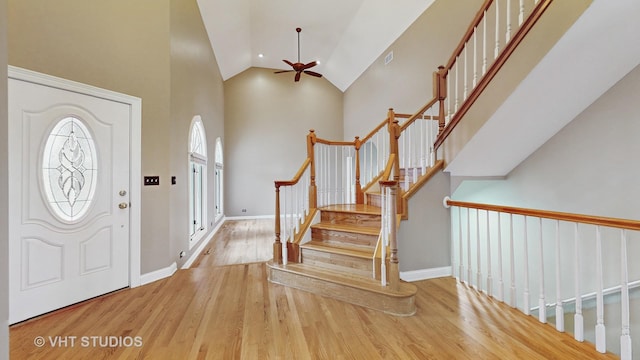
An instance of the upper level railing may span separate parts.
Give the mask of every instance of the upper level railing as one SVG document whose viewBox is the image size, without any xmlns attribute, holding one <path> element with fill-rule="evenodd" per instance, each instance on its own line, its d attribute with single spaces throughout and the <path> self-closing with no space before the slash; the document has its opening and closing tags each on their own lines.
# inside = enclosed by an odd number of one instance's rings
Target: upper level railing
<svg viewBox="0 0 640 360">
<path fill-rule="evenodd" d="M 447 63 L 438 70 L 439 83 L 444 93 L 440 96 L 446 99 L 444 109 L 444 115 L 441 119 L 441 131 L 435 143 L 435 149 L 439 147 L 464 116 L 542 15 L 549 6 L 553 0 L 486 0 L 480 9 Z"/>
<path fill-rule="evenodd" d="M 568 306 L 574 303 L 574 338 L 582 342 L 585 338 L 585 322 L 588 318 L 583 315 L 585 299 L 595 297 L 596 311 L 594 328 L 596 349 L 603 353 L 607 351 L 606 332 L 612 330 L 605 327 L 604 307 L 606 294 L 620 293 L 620 354 L 622 359 L 632 359 L 630 328 L 629 288 L 640 286 L 640 281 L 629 282 L 628 251 L 628 241 L 640 241 L 640 221 L 605 217 L 456 201 L 445 198 L 444 205 L 458 210 L 452 210 L 452 263 L 455 275 L 458 279 L 499 300 L 518 308 L 528 316 L 535 310 L 540 322 L 547 323 L 547 310 L 555 310 L 555 326 L 558 331 L 565 332 L 564 321 Z M 531 306 L 531 300 L 537 297 L 538 307 Z M 640 280 L 640 274 L 635 274 L 636 280 Z"/>
</svg>

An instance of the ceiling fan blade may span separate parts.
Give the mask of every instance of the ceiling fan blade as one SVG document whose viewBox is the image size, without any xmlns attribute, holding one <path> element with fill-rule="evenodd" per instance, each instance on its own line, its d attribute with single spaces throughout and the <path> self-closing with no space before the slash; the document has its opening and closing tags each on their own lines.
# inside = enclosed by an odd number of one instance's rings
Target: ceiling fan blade
<svg viewBox="0 0 640 360">
<path fill-rule="evenodd" d="M 317 65 L 317 62 L 315 61 L 308 63 L 303 66 L 303 70 L 308 69 Z"/>
<path fill-rule="evenodd" d="M 296 74 L 294 80 L 296 82 L 298 82 L 300 80 L 301 72 L 296 72 Z"/>
<path fill-rule="evenodd" d="M 293 70 L 282 70 L 281 71 L 277 71 L 273 72 L 276 74 L 283 73 L 293 72 Z"/>
<path fill-rule="evenodd" d="M 293 67 L 294 65 L 293 63 L 287 60 L 282 59 L 284 60 L 282 61 Z"/>
<path fill-rule="evenodd" d="M 315 72 L 306 70 L 306 71 L 303 72 L 305 73 L 312 76 L 318 77 L 322 77 L 322 74 Z"/>
</svg>

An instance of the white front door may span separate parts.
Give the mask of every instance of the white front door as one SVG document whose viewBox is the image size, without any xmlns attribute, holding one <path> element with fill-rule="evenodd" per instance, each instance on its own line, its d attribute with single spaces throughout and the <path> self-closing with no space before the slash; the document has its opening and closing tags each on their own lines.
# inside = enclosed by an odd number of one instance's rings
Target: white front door
<svg viewBox="0 0 640 360">
<path fill-rule="evenodd" d="M 10 208 L 9 223 L 10 323 L 14 323 L 109 292 L 129 286 L 129 243 L 130 125 L 131 107 L 127 104 L 50 86 L 9 78 L 9 200 Z"/>
</svg>

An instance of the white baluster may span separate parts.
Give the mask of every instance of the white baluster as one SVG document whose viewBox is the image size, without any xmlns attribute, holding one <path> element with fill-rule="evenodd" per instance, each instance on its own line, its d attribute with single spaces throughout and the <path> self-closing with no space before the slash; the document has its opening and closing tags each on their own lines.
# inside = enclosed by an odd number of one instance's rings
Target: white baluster
<svg viewBox="0 0 640 360">
<path fill-rule="evenodd" d="M 622 324 L 620 341 L 621 347 L 621 360 L 632 360 L 632 344 L 630 334 L 629 294 L 628 283 L 629 281 L 628 276 L 627 243 L 625 230 L 621 230 L 621 326 Z"/>
<path fill-rule="evenodd" d="M 388 218 L 389 214 L 387 198 L 387 187 L 382 187 L 381 191 L 382 199 L 381 203 L 382 207 L 382 230 L 381 253 L 381 286 L 387 286 L 386 269 L 386 245 L 389 231 L 388 226 Z"/>
<path fill-rule="evenodd" d="M 547 323 L 546 316 L 546 304 L 545 295 L 544 272 L 544 254 L 543 245 L 542 222 L 542 218 L 539 218 L 539 247 L 540 251 L 539 278 L 540 276 L 539 285 L 539 321 L 543 323 Z"/>
<path fill-rule="evenodd" d="M 496 22 L 495 29 L 495 40 L 494 57 L 494 61 L 498 57 L 500 50 L 500 39 L 499 32 L 500 34 L 499 19 L 499 0 L 495 0 L 496 8 L 495 6 L 496 11 L 495 22 Z"/>
<path fill-rule="evenodd" d="M 481 261 L 481 251 L 480 228 L 480 219 L 479 217 L 480 211 L 478 208 L 476 211 L 476 240 L 477 262 L 477 273 L 476 286 L 479 291 L 482 291 L 482 284 Z"/>
<path fill-rule="evenodd" d="M 334 146 L 334 174 L 335 172 L 334 177 L 335 178 L 334 183 L 334 188 L 333 193 L 334 199 L 333 204 L 336 204 L 340 202 L 339 200 L 339 196 L 340 190 L 339 188 L 341 183 L 339 180 L 339 175 L 340 163 L 338 154 L 338 150 L 342 148 L 340 147 Z"/>
<path fill-rule="evenodd" d="M 596 275 L 597 279 L 596 298 L 596 325 L 595 330 L 596 350 L 602 353 L 606 353 L 606 331 L 604 323 L 604 308 L 603 289 L 604 285 L 603 280 L 602 247 L 600 226 L 596 226 Z"/>
<path fill-rule="evenodd" d="M 477 27 L 474 27 L 473 36 L 473 85 L 472 89 L 476 87 L 478 75 L 477 68 Z"/>
<path fill-rule="evenodd" d="M 512 28 L 511 21 L 511 1 L 513 0 L 506 0 L 506 25 L 505 44 L 506 44 L 510 41 L 511 37 L 511 32 Z"/>
<path fill-rule="evenodd" d="M 530 300 L 529 285 L 528 262 L 528 239 L 527 222 L 527 218 L 525 215 L 524 220 L 524 239 L 523 243 L 524 247 L 524 256 L 523 260 L 524 264 L 524 289 L 523 296 L 524 304 L 523 302 L 524 311 L 525 315 L 530 315 Z"/>
<path fill-rule="evenodd" d="M 515 271 L 515 262 L 514 239 L 514 233 L 513 218 L 513 214 L 509 214 L 510 224 L 510 277 L 511 281 L 510 296 L 510 305 L 515 309 L 517 305 L 516 296 Z"/>
<path fill-rule="evenodd" d="M 455 69 L 455 102 L 454 112 L 455 114 L 458 110 L 459 102 L 459 80 L 458 76 L 459 70 L 459 56 L 460 55 L 456 56 Z"/>
<path fill-rule="evenodd" d="M 483 47 L 482 75 L 486 74 L 487 68 L 487 10 L 484 11 L 483 20 L 483 41 L 482 39 Z"/>
<path fill-rule="evenodd" d="M 463 257 L 463 250 L 462 229 L 462 214 L 461 216 L 462 211 L 461 207 L 458 207 L 458 216 L 459 234 L 458 238 L 459 242 L 459 255 L 460 253 L 459 262 L 459 281 L 463 281 L 464 268 Z"/>
<path fill-rule="evenodd" d="M 501 222 L 501 213 L 497 211 L 497 216 L 498 220 L 497 224 L 498 232 L 498 272 L 498 299 L 504 302 L 504 286 L 503 279 L 502 248 L 501 231 L 502 233 Z"/>
<path fill-rule="evenodd" d="M 445 121 L 446 121 L 445 126 L 448 125 L 452 115 L 451 110 L 451 101 L 452 95 L 451 97 L 451 92 L 450 77 L 448 72 L 446 77 L 447 81 L 447 115 Z"/>
<path fill-rule="evenodd" d="M 471 209 L 467 208 L 467 263 L 468 261 L 467 268 L 467 281 L 470 286 L 472 282 L 471 254 L 472 254 L 471 248 L 470 229 L 470 210 Z"/>
<path fill-rule="evenodd" d="M 468 78 L 467 74 L 468 70 L 468 64 L 467 55 L 468 43 L 465 43 L 464 48 L 464 73 L 463 71 L 464 77 L 464 84 L 463 101 L 467 99 L 468 91 Z"/>
<path fill-rule="evenodd" d="M 559 233 L 559 221 L 556 221 L 555 232 L 555 240 L 556 254 L 555 258 L 556 262 L 556 306 L 555 310 L 556 318 L 556 329 L 561 332 L 564 332 L 564 313 L 561 294 L 561 263 L 560 261 L 561 257 Z"/>
<path fill-rule="evenodd" d="M 519 3 L 519 15 L 518 17 L 519 21 L 518 25 L 521 26 L 524 20 L 524 12 L 525 8 L 524 4 L 524 0 L 520 0 Z"/>
<path fill-rule="evenodd" d="M 405 133 L 402 137 L 403 141 L 403 149 L 401 159 L 403 160 L 404 176 L 405 188 L 408 189 L 409 185 L 409 176 L 410 169 L 409 167 L 411 146 L 410 141 L 410 131 L 411 131 L 408 127 Z M 410 149 L 407 151 L 407 147 Z"/>
<path fill-rule="evenodd" d="M 299 231 L 299 227 L 301 218 L 300 213 L 300 209 L 299 196 L 298 198 L 300 188 L 297 184 L 292 187 L 292 188 L 295 207 L 295 217 L 293 220 L 295 221 L 294 234 L 297 234 Z"/>
<path fill-rule="evenodd" d="M 489 212 L 487 209 L 486 214 L 486 230 L 487 252 L 487 295 L 491 296 L 493 295 L 492 288 L 492 277 L 491 254 L 491 250 L 490 233 Z"/>
<path fill-rule="evenodd" d="M 427 161 L 427 155 L 429 147 L 430 139 L 431 139 L 430 134 L 430 127 L 426 125 L 430 124 L 430 120 L 425 120 L 424 114 L 422 120 L 420 123 L 420 129 L 421 127 L 420 136 L 420 157 L 421 173 L 424 175 L 426 171 Z"/>
<path fill-rule="evenodd" d="M 574 336 L 576 340 L 580 342 L 584 341 L 584 323 L 582 311 L 582 297 L 580 287 L 580 256 L 579 252 L 580 248 L 579 243 L 579 238 L 578 223 L 574 223 L 574 243 L 575 259 L 574 263 L 575 283 L 574 281 L 575 289 L 575 297 L 576 299 L 574 321 Z"/>
<path fill-rule="evenodd" d="M 284 266 L 288 263 L 288 244 L 289 240 L 288 238 L 289 234 L 288 215 L 288 211 L 287 193 L 289 189 L 289 186 L 285 186 L 283 193 L 283 205 L 284 223 L 284 241 L 282 241 L 282 258 Z"/>
</svg>

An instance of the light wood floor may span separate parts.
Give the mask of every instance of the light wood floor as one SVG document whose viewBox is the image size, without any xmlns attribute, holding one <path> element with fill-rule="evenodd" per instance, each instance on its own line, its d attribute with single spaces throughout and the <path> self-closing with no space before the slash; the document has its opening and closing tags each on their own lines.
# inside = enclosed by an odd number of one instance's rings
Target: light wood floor
<svg viewBox="0 0 640 360">
<path fill-rule="evenodd" d="M 11 359 L 352 359 L 599 359 L 616 357 L 597 353 L 591 344 L 574 342 L 567 334 L 557 333 L 551 326 L 538 323 L 535 319 L 485 297 L 449 278 L 418 282 L 417 315 L 410 317 L 395 317 L 331 299 L 269 283 L 266 279 L 266 268 L 264 262 L 256 262 L 268 249 L 250 249 L 252 245 L 270 247 L 273 236 L 255 222 L 232 222 L 212 240 L 210 255 L 202 255 L 195 268 L 179 271 L 172 277 L 138 288 L 124 290 L 70 307 L 11 328 Z M 141 347 L 100 347 L 100 341 L 113 341 L 125 341 L 138 337 Z M 239 261 L 244 256 L 230 255 L 225 251 L 238 252 L 243 248 L 252 255 L 246 257 L 249 264 L 222 265 Z M 66 346 L 51 346 L 56 337 L 68 337 Z M 39 335 L 44 337 L 45 345 L 40 347 L 33 345 Z M 70 345 L 71 336 L 76 336 L 75 347 Z"/>
</svg>

